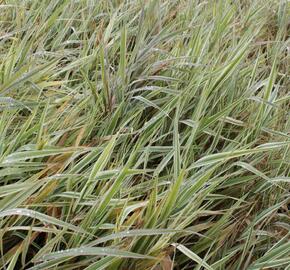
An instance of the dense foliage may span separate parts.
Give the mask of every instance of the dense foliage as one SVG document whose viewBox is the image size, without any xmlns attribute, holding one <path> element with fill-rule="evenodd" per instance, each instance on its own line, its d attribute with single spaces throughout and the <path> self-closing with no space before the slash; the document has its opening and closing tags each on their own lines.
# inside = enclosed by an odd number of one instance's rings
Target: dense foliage
<svg viewBox="0 0 290 270">
<path fill-rule="evenodd" d="M 136 270 L 205 269 L 228 270 L 290 269 L 289 214 L 290 132 L 289 28 L 290 2 L 285 0 L 131 0 L 41 0 L 0 0 L 0 265 L 1 269 L 82 269 L 91 270 L 110 269 Z"/>
</svg>

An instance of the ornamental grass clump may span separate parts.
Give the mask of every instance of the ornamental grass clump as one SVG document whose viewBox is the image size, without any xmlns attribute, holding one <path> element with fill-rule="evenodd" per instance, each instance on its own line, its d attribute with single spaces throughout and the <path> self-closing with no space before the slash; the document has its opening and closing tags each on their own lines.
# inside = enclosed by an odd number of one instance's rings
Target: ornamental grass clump
<svg viewBox="0 0 290 270">
<path fill-rule="evenodd" d="M 23 1 L 3 0 L 0 6 L 0 269 L 117 270 L 161 270 L 182 269 L 231 270 L 290 269 L 289 215 L 290 149 L 290 63 L 289 52 L 290 2 L 285 0 L 270 1 L 252 0 L 220 0 L 210 1 L 188 0 L 77 1 L 37 0 Z"/>
</svg>

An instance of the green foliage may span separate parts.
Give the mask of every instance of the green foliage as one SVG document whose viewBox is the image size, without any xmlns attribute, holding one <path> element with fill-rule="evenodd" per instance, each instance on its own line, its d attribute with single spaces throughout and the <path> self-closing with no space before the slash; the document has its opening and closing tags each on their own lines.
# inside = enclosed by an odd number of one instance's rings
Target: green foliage
<svg viewBox="0 0 290 270">
<path fill-rule="evenodd" d="M 285 0 L 216 0 L 210 1 L 188 0 L 116 0 L 82 1 L 32 0 L 23 1 L 5 0 L 0 2 L 0 263 L 0 269 L 84 269 L 89 270 L 112 269 L 160 270 L 181 269 L 230 269 L 289 269 L 290 259 L 289 231 L 290 135 L 289 32 L 290 2 Z"/>
</svg>

